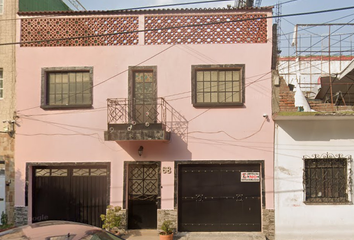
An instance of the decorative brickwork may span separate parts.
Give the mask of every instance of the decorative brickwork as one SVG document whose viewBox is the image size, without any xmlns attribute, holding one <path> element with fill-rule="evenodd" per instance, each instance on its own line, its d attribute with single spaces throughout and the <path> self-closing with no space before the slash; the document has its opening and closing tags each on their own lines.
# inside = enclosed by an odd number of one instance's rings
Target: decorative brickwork
<svg viewBox="0 0 354 240">
<path fill-rule="evenodd" d="M 101 17 L 79 18 L 48 18 L 22 19 L 21 24 L 21 37 L 22 47 L 35 47 L 39 46 L 43 47 L 48 46 L 97 46 L 120 45 L 138 45 L 138 33 L 116 34 L 117 33 L 134 31 L 138 30 L 138 16 L 127 16 L 125 17 Z M 97 35 L 97 37 L 75 38 L 81 36 L 94 36 Z M 64 40 L 46 41 L 41 41 L 49 39 L 62 39 Z"/>
<path fill-rule="evenodd" d="M 236 15 L 226 14 L 224 15 L 176 15 L 154 16 L 145 16 L 145 29 L 163 29 L 165 30 L 151 31 L 146 32 L 145 37 L 145 45 L 168 44 L 200 44 L 223 43 L 267 43 L 267 28 L 266 15 L 256 14 L 250 14 Z M 180 26 L 189 26 L 192 25 L 197 25 L 194 27 L 187 27 L 177 28 Z M 221 24 L 213 24 L 213 23 L 221 22 Z M 166 29 L 171 27 L 173 29 Z"/>
<path fill-rule="evenodd" d="M 146 29 L 144 33 L 145 45 L 178 44 L 213 44 L 236 43 L 267 43 L 267 23 L 266 14 L 216 14 L 214 13 L 201 15 L 197 14 L 181 15 L 149 15 L 145 16 L 145 25 L 139 27 L 139 16 L 106 17 L 50 18 L 21 19 L 21 47 L 80 46 L 100 46 L 123 45 L 139 45 L 138 30 Z"/>
<path fill-rule="evenodd" d="M 275 238 L 275 214 L 274 209 L 263 209 L 263 232 L 266 237 L 267 240 L 274 240 Z"/>
</svg>

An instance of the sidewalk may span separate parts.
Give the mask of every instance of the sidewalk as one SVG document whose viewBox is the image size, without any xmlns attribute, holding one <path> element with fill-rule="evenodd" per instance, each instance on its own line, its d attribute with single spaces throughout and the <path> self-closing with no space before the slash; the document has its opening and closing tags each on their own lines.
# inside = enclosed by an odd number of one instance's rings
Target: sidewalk
<svg viewBox="0 0 354 240">
<path fill-rule="evenodd" d="M 266 239 L 263 233 L 252 233 L 246 232 L 248 233 L 232 232 L 192 232 L 188 233 L 182 232 L 183 233 L 178 233 L 174 235 L 174 240 L 206 240 L 204 239 L 211 240 L 266 240 Z M 159 240 L 159 235 L 157 230 L 130 230 L 125 234 L 121 236 L 127 240 Z"/>
</svg>

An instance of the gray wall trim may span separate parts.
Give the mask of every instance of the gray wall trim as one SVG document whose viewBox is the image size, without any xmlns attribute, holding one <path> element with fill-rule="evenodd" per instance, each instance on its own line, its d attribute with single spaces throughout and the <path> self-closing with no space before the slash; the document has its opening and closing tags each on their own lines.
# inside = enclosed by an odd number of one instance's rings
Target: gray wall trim
<svg viewBox="0 0 354 240">
<path fill-rule="evenodd" d="M 41 108 L 44 109 L 58 109 L 69 108 L 73 109 L 78 108 L 91 108 L 93 104 L 93 67 L 88 66 L 85 66 L 81 67 L 50 67 L 42 68 L 41 71 Z M 60 106 L 52 106 L 48 105 L 47 92 L 48 86 L 47 77 L 47 73 L 50 72 L 69 72 L 71 71 L 82 71 L 89 72 L 90 79 L 91 99 L 90 98 L 91 103 L 89 104 L 76 105 L 64 106 L 66 105 Z"/>
</svg>

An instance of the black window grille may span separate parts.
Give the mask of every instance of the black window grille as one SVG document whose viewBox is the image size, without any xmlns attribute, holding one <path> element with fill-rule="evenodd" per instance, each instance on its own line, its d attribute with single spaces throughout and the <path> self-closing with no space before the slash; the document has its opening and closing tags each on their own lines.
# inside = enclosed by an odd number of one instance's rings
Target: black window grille
<svg viewBox="0 0 354 240">
<path fill-rule="evenodd" d="M 305 203 L 345 203 L 349 202 L 348 193 L 350 190 L 351 186 L 349 186 L 350 180 L 350 173 L 348 177 L 348 172 L 351 172 L 349 163 L 350 163 L 351 158 L 346 158 L 340 156 L 336 157 L 328 154 L 323 156 L 316 155 L 312 158 L 304 157 L 304 173 Z"/>
</svg>

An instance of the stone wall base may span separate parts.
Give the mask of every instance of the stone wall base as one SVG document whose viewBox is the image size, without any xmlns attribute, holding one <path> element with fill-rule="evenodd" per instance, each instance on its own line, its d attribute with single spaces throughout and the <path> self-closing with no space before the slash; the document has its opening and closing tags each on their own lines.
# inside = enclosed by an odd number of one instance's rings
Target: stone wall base
<svg viewBox="0 0 354 240">
<path fill-rule="evenodd" d="M 126 231 L 128 227 L 127 225 L 128 219 L 127 214 L 127 210 L 125 209 L 121 209 L 118 214 L 120 217 L 121 215 L 121 224 L 119 228 L 120 229 L 124 230 L 125 231 Z"/>
<path fill-rule="evenodd" d="M 173 227 L 176 231 L 177 229 L 177 209 L 171 210 L 158 209 L 157 216 L 157 229 L 161 229 L 161 226 L 164 221 L 168 220 L 172 222 L 172 229 Z"/>
<path fill-rule="evenodd" d="M 28 224 L 28 207 L 24 206 L 15 206 L 14 211 L 15 222 L 15 226 L 20 226 Z"/>
<path fill-rule="evenodd" d="M 275 214 L 274 209 L 263 209 L 263 232 L 266 237 L 267 240 L 274 240 L 275 238 Z"/>
</svg>

